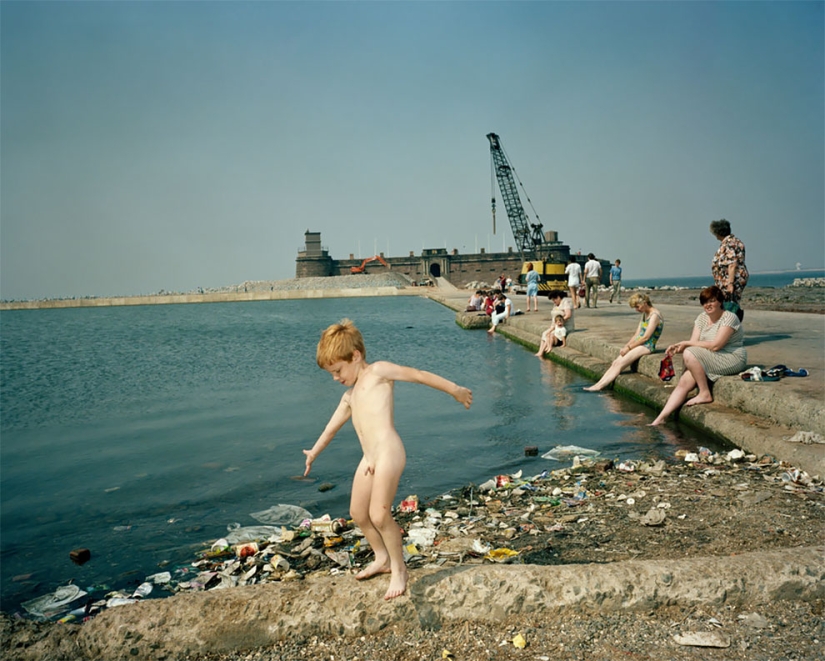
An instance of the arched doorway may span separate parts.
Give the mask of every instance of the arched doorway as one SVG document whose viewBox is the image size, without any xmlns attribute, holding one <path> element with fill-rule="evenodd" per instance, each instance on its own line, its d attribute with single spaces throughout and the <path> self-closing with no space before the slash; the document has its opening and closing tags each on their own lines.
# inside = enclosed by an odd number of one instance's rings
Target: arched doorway
<svg viewBox="0 0 825 661">
<path fill-rule="evenodd" d="M 439 263 L 432 263 L 429 268 L 429 272 L 432 277 L 437 278 L 441 276 L 441 269 Z"/>
</svg>

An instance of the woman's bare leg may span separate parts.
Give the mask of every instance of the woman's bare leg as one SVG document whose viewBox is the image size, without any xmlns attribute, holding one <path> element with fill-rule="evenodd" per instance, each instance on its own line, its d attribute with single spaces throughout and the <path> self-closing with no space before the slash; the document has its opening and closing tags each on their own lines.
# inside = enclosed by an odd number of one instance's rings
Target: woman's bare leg
<svg viewBox="0 0 825 661">
<path fill-rule="evenodd" d="M 656 426 L 664 422 L 668 416 L 683 404 L 687 398 L 688 393 L 696 386 L 696 382 L 690 371 L 685 371 L 679 380 L 676 387 L 668 399 L 663 409 L 650 426 Z"/>
<path fill-rule="evenodd" d="M 710 390 L 709 381 L 702 365 L 689 349 L 683 353 L 684 364 L 687 370 L 689 370 L 695 381 L 698 388 L 698 394 L 692 398 L 685 402 L 685 406 L 690 406 L 713 402 L 712 394 Z"/>
<path fill-rule="evenodd" d="M 641 357 L 650 353 L 650 350 L 644 346 L 639 346 L 632 349 L 624 356 L 620 356 L 615 360 L 597 383 L 592 386 L 583 388 L 584 390 L 593 392 L 601 390 L 614 381 L 619 375 L 623 369 L 629 366 Z"/>
<path fill-rule="evenodd" d="M 569 287 L 569 290 L 571 297 L 574 309 L 579 308 L 578 299 L 578 287 Z"/>
<path fill-rule="evenodd" d="M 539 348 L 535 356 L 539 357 L 543 357 L 545 353 L 551 349 L 548 339 L 548 333 L 546 332 L 542 334 Z"/>
</svg>

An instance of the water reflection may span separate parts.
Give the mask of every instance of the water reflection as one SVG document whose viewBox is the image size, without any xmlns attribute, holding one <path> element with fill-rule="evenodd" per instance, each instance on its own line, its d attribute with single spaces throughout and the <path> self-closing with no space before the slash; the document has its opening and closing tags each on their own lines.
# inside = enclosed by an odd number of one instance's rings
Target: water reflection
<svg viewBox="0 0 825 661">
<path fill-rule="evenodd" d="M 574 388 L 578 389 L 578 383 L 574 384 L 574 380 L 578 380 L 578 376 L 571 370 L 548 360 L 540 360 L 541 381 L 547 395 L 547 404 L 550 409 L 552 418 L 556 424 L 556 430 L 570 430 L 575 427 L 576 421 L 573 414 L 574 394 Z"/>
</svg>

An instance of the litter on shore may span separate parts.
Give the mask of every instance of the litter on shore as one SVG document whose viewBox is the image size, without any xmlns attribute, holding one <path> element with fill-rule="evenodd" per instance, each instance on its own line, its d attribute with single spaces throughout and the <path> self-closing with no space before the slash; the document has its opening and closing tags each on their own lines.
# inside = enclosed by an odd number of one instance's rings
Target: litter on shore
<svg viewBox="0 0 825 661">
<path fill-rule="evenodd" d="M 749 532 L 739 542 L 742 551 L 771 545 L 790 536 L 799 544 L 819 544 L 825 511 L 823 480 L 766 455 L 758 457 L 738 449 L 717 453 L 702 447 L 691 453 L 680 449 L 670 461 L 600 459 L 594 451 L 574 446 L 559 446 L 543 455 L 549 459 L 574 461 L 572 466 L 525 477 L 522 472 L 497 475 L 480 485 L 469 485 L 425 501 L 414 494 L 400 500 L 394 516 L 404 530 L 403 552 L 409 568 L 491 563 L 559 564 L 655 557 L 656 547 L 673 557 L 730 548 L 732 522 Z M 106 608 L 123 607 L 140 600 L 187 591 L 216 590 L 251 584 L 301 580 L 310 573 L 355 573 L 372 559 L 368 542 L 351 521 L 326 515 L 317 518 L 299 506 L 279 504 L 250 516 L 260 522 L 284 522 L 280 525 L 243 526 L 230 524 L 224 537 L 207 543 L 192 561 L 146 577 L 127 590 L 67 585 L 21 604 L 30 618 L 63 622 L 84 622 Z"/>
</svg>

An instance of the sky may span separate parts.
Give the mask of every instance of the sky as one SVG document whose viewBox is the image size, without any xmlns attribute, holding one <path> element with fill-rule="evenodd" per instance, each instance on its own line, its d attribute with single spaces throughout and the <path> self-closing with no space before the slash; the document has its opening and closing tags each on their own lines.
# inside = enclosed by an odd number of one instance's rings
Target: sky
<svg viewBox="0 0 825 661">
<path fill-rule="evenodd" d="M 753 272 L 825 266 L 825 2 L 20 2 L 0 1 L 0 298 L 9 299 L 147 294 L 292 278 L 305 231 L 318 231 L 332 258 L 419 254 L 423 248 L 500 250 L 514 244 L 498 190 L 496 235 L 491 220 L 491 161 L 486 133 L 496 132 L 530 202 L 521 196 L 526 209 L 573 250 L 622 261 L 625 279 L 705 275 L 719 242 L 707 230 L 711 219 L 727 218 L 747 247 L 747 266 Z"/>
</svg>

